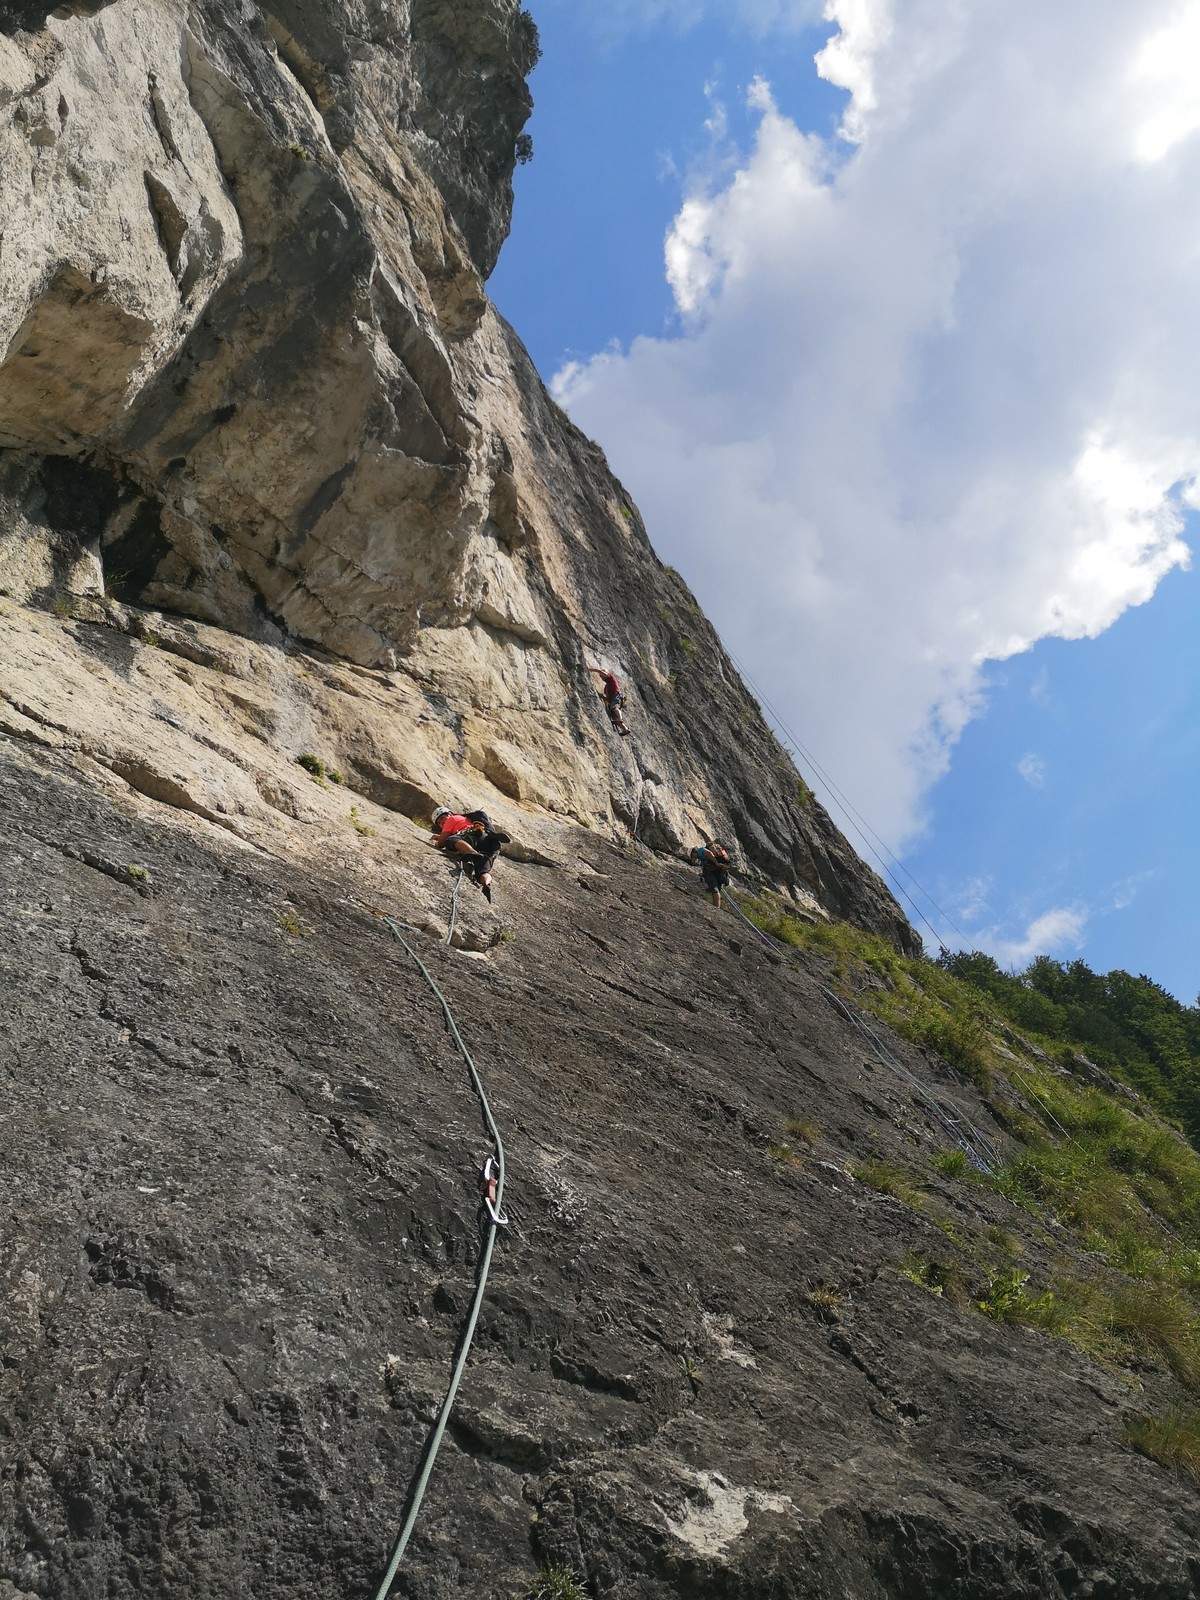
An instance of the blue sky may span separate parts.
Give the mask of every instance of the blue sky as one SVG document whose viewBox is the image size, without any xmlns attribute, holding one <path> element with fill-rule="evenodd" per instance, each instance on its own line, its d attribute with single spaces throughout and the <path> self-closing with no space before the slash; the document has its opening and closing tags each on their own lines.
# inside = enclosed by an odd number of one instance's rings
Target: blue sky
<svg viewBox="0 0 1200 1600">
<path fill-rule="evenodd" d="M 706 129 L 716 98 L 724 104 L 736 134 L 748 139 L 752 126 L 743 104 L 749 82 L 768 65 L 784 71 L 783 105 L 810 127 L 833 133 L 847 97 L 812 71 L 812 56 L 830 30 L 826 25 L 768 41 L 722 25 L 680 29 L 667 22 L 600 33 L 573 0 L 542 0 L 535 7 L 544 55 L 530 82 L 536 104 L 528 129 L 534 139 L 535 159 L 516 173 L 517 200 L 513 230 L 489 284 L 489 294 L 518 331 L 547 380 L 570 359 L 586 359 L 615 340 L 624 345 L 640 334 L 665 332 L 675 324 L 674 301 L 662 268 L 663 241 L 690 171 L 709 160 L 713 141 Z"/>
<path fill-rule="evenodd" d="M 1190 1003 L 1200 986 L 1190 932 L 1200 875 L 1192 802 L 1200 774 L 1199 588 L 1187 565 L 1200 460 L 1200 397 L 1192 395 L 1199 330 L 1200 97 L 1187 66 L 1200 42 L 1200 0 L 1148 0 L 1133 12 L 1119 0 L 979 0 L 968 18 L 949 0 L 893 11 L 889 0 L 832 0 L 828 20 L 807 0 L 616 0 L 601 13 L 568 0 L 538 0 L 544 57 L 533 78 L 535 160 L 518 172 L 515 225 L 489 289 L 576 420 L 599 440 L 642 509 L 658 552 L 687 577 L 727 642 L 802 740 L 972 943 L 1018 965 L 1040 952 L 1148 973 Z"/>
</svg>

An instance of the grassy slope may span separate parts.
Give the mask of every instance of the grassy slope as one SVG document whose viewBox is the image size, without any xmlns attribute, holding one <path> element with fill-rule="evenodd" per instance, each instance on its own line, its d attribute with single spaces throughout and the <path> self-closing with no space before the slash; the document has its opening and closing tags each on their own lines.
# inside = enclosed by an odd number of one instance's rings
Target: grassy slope
<svg viewBox="0 0 1200 1600">
<path fill-rule="evenodd" d="M 815 924 L 798 920 L 771 897 L 743 901 L 743 909 L 758 927 L 785 944 L 830 959 L 833 985 L 903 1037 L 930 1049 L 973 1081 L 1016 1142 L 1015 1153 L 985 1174 L 976 1170 L 965 1151 L 950 1146 L 931 1163 L 942 1180 L 989 1187 L 1029 1214 L 1074 1236 L 1080 1270 L 1037 1284 L 1020 1265 L 1020 1242 L 1002 1228 L 964 1229 L 962 1211 L 944 1219 L 945 1256 L 910 1256 L 899 1268 L 917 1284 L 1002 1322 L 1019 1323 L 1067 1340 L 1096 1359 L 1131 1372 L 1146 1359 L 1169 1368 L 1190 1396 L 1200 1395 L 1200 1155 L 1145 1099 L 1093 1069 L 1078 1042 L 1064 1037 L 1060 1007 L 1053 1036 L 1030 1037 L 1015 1031 L 1002 991 L 981 987 L 937 963 L 900 956 L 886 941 L 844 924 Z M 1200 1411 L 1184 1407 L 1145 1420 L 1128 1435 L 1132 1445 L 1200 1480 Z M 868 1160 L 854 1172 L 858 1179 L 911 1205 L 930 1206 L 924 1187 L 933 1174 Z M 780 1144 L 773 1152 L 787 1160 L 789 1147 Z"/>
</svg>

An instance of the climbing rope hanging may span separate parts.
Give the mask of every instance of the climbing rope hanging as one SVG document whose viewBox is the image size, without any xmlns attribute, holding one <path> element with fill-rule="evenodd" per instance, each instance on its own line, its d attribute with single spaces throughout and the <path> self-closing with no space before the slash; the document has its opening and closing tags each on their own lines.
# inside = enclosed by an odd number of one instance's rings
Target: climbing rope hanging
<svg viewBox="0 0 1200 1600">
<path fill-rule="evenodd" d="M 868 1042 L 883 1064 L 917 1091 L 944 1129 L 961 1148 L 975 1167 L 982 1172 L 990 1173 L 994 1164 L 999 1163 L 999 1155 L 993 1142 L 983 1134 L 959 1110 L 957 1115 L 946 1108 L 898 1059 L 880 1040 L 859 1012 L 827 986 L 822 986 L 822 993 Z M 963 1130 L 963 1123 L 969 1128 L 975 1142 Z M 985 1157 L 975 1145 L 986 1151 Z"/>
<path fill-rule="evenodd" d="M 724 893 L 735 912 L 760 941 L 770 949 L 778 954 L 784 947 L 779 942 L 772 939 L 751 920 L 741 908 L 732 892 L 726 884 Z"/>
<path fill-rule="evenodd" d="M 1029 1098 L 1034 1101 L 1048 1120 L 1065 1140 L 1077 1149 L 1082 1149 L 1079 1143 L 1055 1115 L 1046 1101 L 1033 1086 L 1031 1081 L 1020 1073 L 1010 1064 L 1008 1068 L 1008 1074 Z"/>
<path fill-rule="evenodd" d="M 859 835 L 867 855 L 874 858 L 885 880 L 890 878 L 898 894 L 907 901 L 918 919 L 924 924 L 940 948 L 945 949 L 945 942 L 918 902 L 900 881 L 899 874 L 903 875 L 949 927 L 953 929 L 966 947 L 970 942 L 963 932 L 847 798 L 818 760 L 792 731 L 737 657 L 727 652 L 743 680 L 753 692 L 763 710 L 774 722 L 779 732 L 781 743 L 799 767 L 798 750 L 809 768 L 819 777 L 833 800 L 842 810 L 850 829 Z"/>
<path fill-rule="evenodd" d="M 971 1124 L 962 1112 L 951 1112 L 911 1073 L 883 1043 L 858 1011 L 827 986 L 822 986 L 822 993 L 866 1040 L 885 1066 L 913 1088 L 924 1101 L 938 1122 L 979 1171 L 990 1172 L 1000 1159 L 994 1143 Z M 778 954 L 786 954 L 786 946 L 772 939 L 756 926 L 741 908 L 733 894 L 726 888 L 726 895 L 737 914 L 767 947 Z M 962 1123 L 966 1124 L 974 1138 L 974 1143 L 963 1130 Z"/>
<path fill-rule="evenodd" d="M 635 842 L 642 843 L 639 837 L 639 829 L 642 810 L 645 786 L 645 777 L 640 775 L 639 779 L 632 831 L 632 835 Z"/>
<path fill-rule="evenodd" d="M 464 1327 L 458 1354 L 440 1411 L 428 1439 L 420 1474 L 412 1491 L 411 1504 L 392 1551 L 389 1564 L 374 1600 L 386 1600 L 416 1522 L 471 1348 L 489 1273 L 497 1230 L 507 1222 L 501 1210 L 505 1178 L 505 1156 L 502 1140 L 491 1110 L 480 1074 L 459 1032 L 451 1007 L 422 960 L 390 917 L 382 920 L 415 964 L 442 1008 L 446 1025 L 467 1068 L 473 1088 L 479 1100 L 485 1123 L 494 1146 L 494 1153 L 484 1164 L 483 1175 L 487 1234 L 477 1271 L 475 1293 Z"/>
</svg>

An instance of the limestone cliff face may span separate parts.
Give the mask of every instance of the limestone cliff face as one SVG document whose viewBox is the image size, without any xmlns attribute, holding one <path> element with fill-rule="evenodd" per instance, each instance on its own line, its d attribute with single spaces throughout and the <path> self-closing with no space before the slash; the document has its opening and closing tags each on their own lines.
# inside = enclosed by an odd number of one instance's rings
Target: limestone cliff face
<svg viewBox="0 0 1200 1600">
<path fill-rule="evenodd" d="M 729 831 L 753 869 L 793 888 L 799 900 L 913 940 L 899 909 L 807 796 L 682 583 L 655 560 L 636 511 L 596 450 L 553 404 L 482 287 L 508 228 L 517 140 L 531 104 L 524 78 L 536 55 L 536 29 L 514 0 L 111 0 L 54 9 L 22 1 L 0 9 L 0 562 L 10 594 L 44 604 L 66 591 L 121 623 L 120 602 L 238 633 L 277 674 L 303 650 L 368 669 L 402 697 L 408 724 L 340 709 L 324 736 L 367 794 L 417 811 L 448 784 L 529 816 L 569 819 L 669 850 Z M 632 749 L 612 740 L 586 668 L 611 667 L 631 688 Z M 253 778 L 260 798 L 279 784 L 259 761 Z"/>
<path fill-rule="evenodd" d="M 432 998 L 380 915 L 404 920 L 485 1070 L 510 1157 L 508 1211 L 466 1380 L 398 1588 L 410 1600 L 544 1600 L 547 1562 L 562 1593 L 626 1600 L 1196 1600 L 1200 1527 L 1193 1488 L 1124 1443 L 1133 1417 L 1191 1401 L 1152 1347 L 1120 1371 L 931 1293 L 911 1262 L 998 1250 L 1046 1283 L 1095 1268 L 1063 1230 L 937 1165 L 950 1127 L 981 1129 L 1005 1154 L 1037 1111 L 1013 1083 L 985 1098 L 952 1067 L 878 1029 L 892 1066 L 829 1000 L 826 960 L 781 957 L 708 901 L 671 853 L 708 831 L 733 834 L 749 872 L 786 886 L 811 917 L 839 913 L 913 944 L 900 910 L 809 797 L 680 579 L 661 565 L 600 452 L 556 409 L 482 287 L 505 233 L 535 34 L 513 0 L 0 0 L 0 1277 L 0 1600 L 371 1600 L 456 1349 L 479 1255 L 478 1115 Z M 440 798 L 488 807 L 511 835 L 493 909 L 466 887 L 450 928 L 450 878 L 420 825 Z M 911 1208 L 855 1176 L 872 1158 L 921 1168 L 932 1205 Z M 609 666 L 629 684 L 631 739 L 612 735 L 586 671 Z"/>
</svg>

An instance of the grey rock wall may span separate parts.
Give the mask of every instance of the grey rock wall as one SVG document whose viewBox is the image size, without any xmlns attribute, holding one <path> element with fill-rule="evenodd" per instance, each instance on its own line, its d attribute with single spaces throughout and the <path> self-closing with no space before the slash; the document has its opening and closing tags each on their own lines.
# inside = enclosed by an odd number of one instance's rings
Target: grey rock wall
<svg viewBox="0 0 1200 1600">
<path fill-rule="evenodd" d="M 410 934 L 449 1000 L 482 1072 L 509 1151 L 508 1227 L 498 1245 L 476 1345 L 397 1591 L 411 1600 L 527 1600 L 545 1561 L 573 1570 L 596 1600 L 1191 1600 L 1200 1584 L 1200 1512 L 1194 1487 L 1122 1443 L 1126 1423 L 1179 1397 L 1161 1363 L 1113 1371 L 1050 1337 L 993 1322 L 906 1279 L 905 1255 L 954 1253 L 939 1216 L 970 1240 L 1002 1227 L 1037 1281 L 1088 1261 L 995 1192 L 932 1177 L 929 1214 L 854 1181 L 851 1170 L 869 1154 L 926 1168 L 945 1137 L 917 1087 L 885 1071 L 823 997 L 821 963 L 783 966 L 675 870 L 638 860 L 578 829 L 574 873 L 507 861 L 497 882 L 511 936 L 486 957 L 441 949 L 437 934 Z M 372 908 L 373 872 L 257 851 L 217 824 L 98 780 L 73 754 L 0 735 L 0 1082 L 0 1596 L 56 1600 L 280 1600 L 374 1595 L 463 1324 L 479 1253 L 477 1169 L 487 1139 L 435 999 Z M 890 1038 L 915 1081 L 1004 1144 L 988 1106 L 945 1066 Z M 381 897 L 406 922 L 445 908 L 449 881 L 427 852 L 414 851 L 410 878 Z M 780 1160 L 785 1121 L 810 1119 L 815 1144 Z"/>
</svg>

